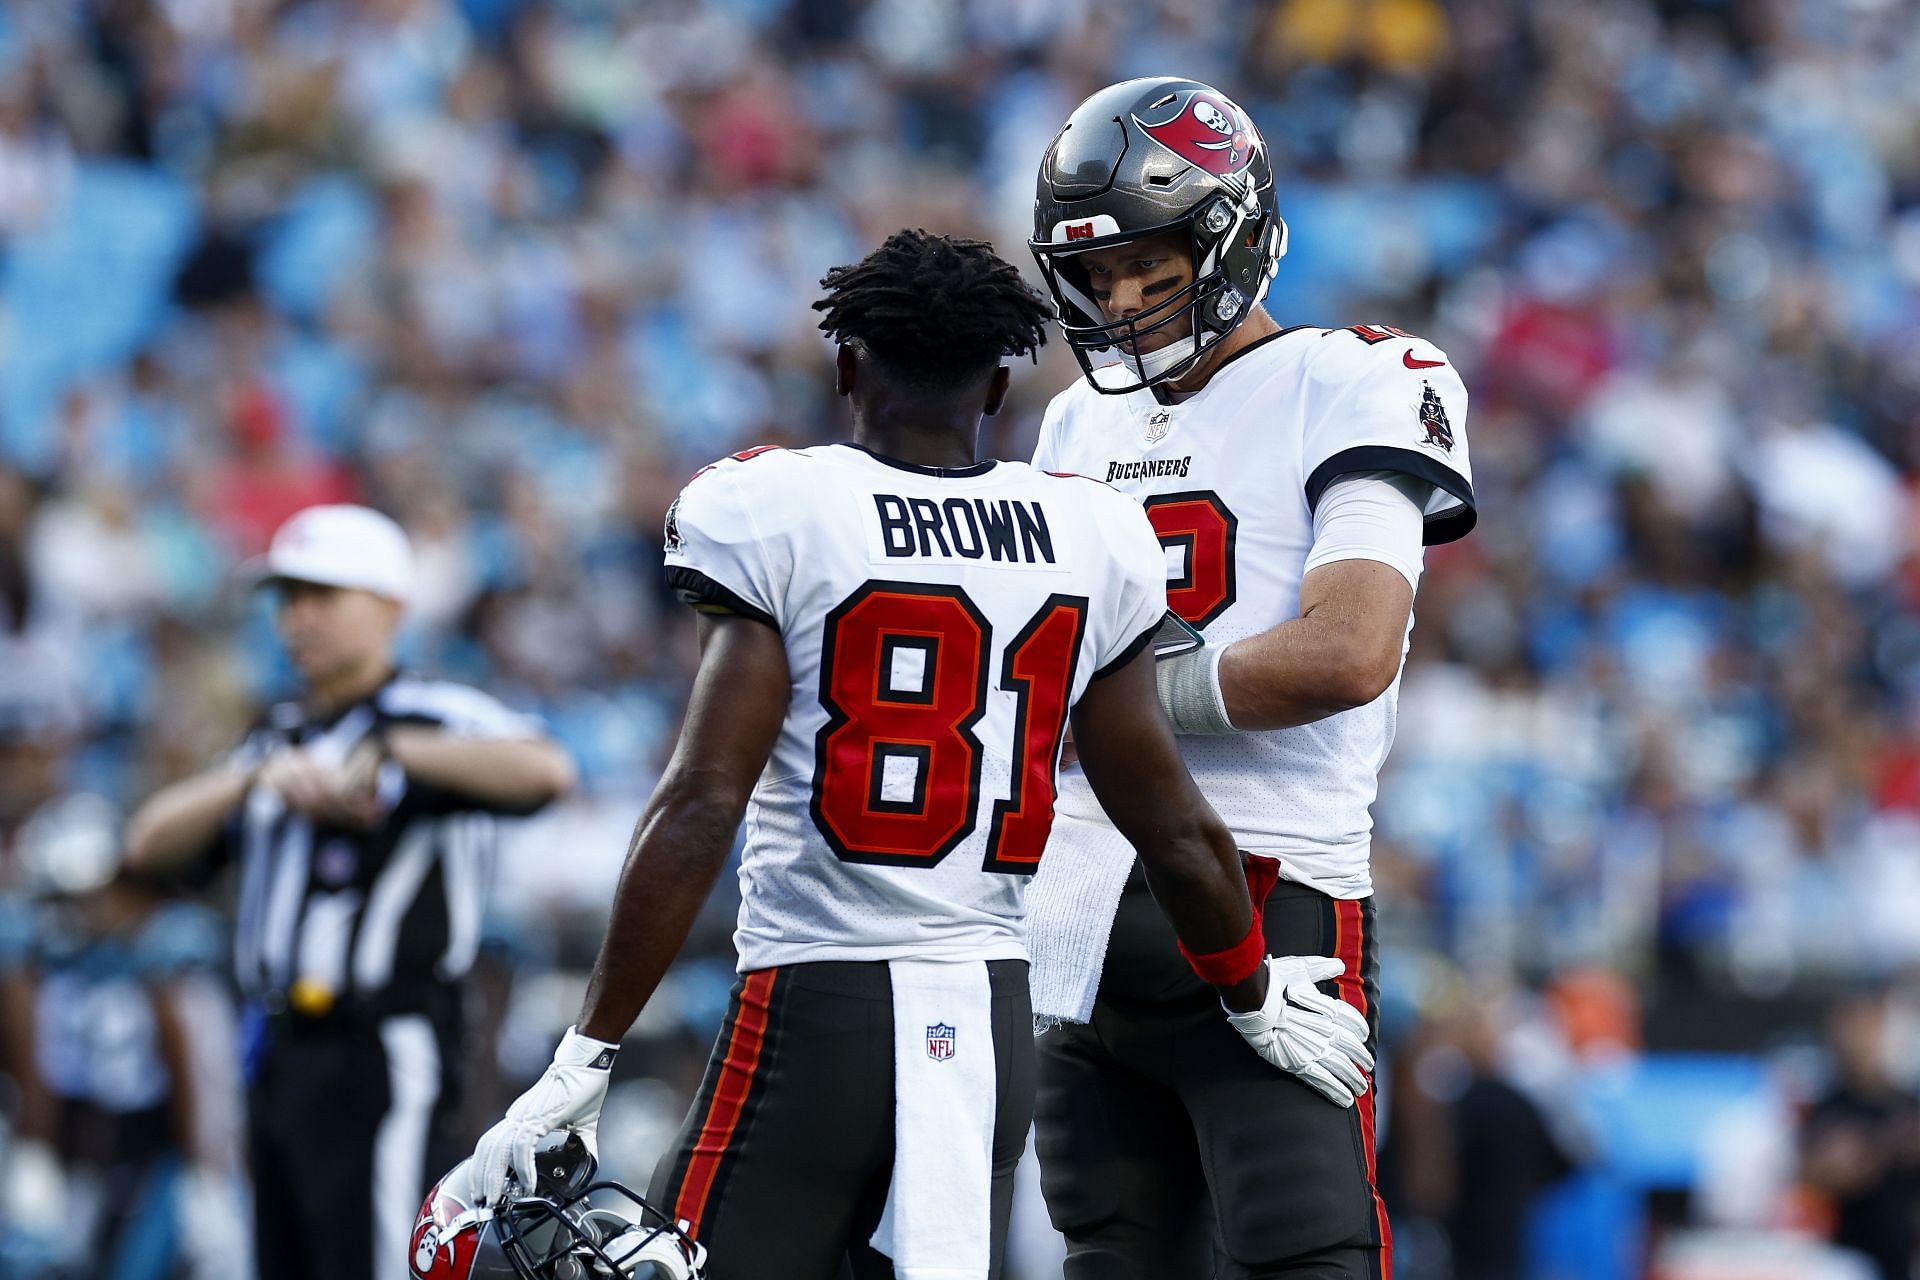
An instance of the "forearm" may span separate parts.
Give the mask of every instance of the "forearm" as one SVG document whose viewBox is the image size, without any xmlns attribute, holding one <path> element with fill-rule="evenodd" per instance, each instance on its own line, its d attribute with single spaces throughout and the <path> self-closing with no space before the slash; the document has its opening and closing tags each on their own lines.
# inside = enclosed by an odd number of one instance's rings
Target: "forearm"
<svg viewBox="0 0 1920 1280">
<path fill-rule="evenodd" d="M 664 783 L 636 828 L 618 886 L 608 928 L 591 976 L 577 1028 L 583 1035 L 616 1044 L 631 1026 L 683 944 L 695 918 L 726 861 L 741 814 L 740 803 L 707 799 L 685 791 L 670 795 L 670 783 Z"/>
<path fill-rule="evenodd" d="M 1231 946 L 1244 936 L 1250 924 L 1250 911 L 1239 852 L 1230 833 L 1222 824 L 1198 822 L 1189 814 L 1145 829 L 1136 824 L 1119 829 L 1142 855 L 1141 863 L 1148 885 L 1184 945 L 1196 952 L 1214 952 Z"/>
<path fill-rule="evenodd" d="M 1220 658 L 1219 681 L 1228 716 L 1236 730 L 1255 731 L 1281 729 L 1311 723 L 1363 704 L 1366 699 L 1355 701 L 1341 636 L 1323 621 L 1307 615 L 1226 646 Z"/>
<path fill-rule="evenodd" d="M 1145 837 L 1150 843 L 1136 845 L 1148 886 L 1186 951 L 1197 955 L 1221 955 L 1244 943 L 1255 929 L 1258 909 L 1249 896 L 1239 851 L 1228 829 L 1207 810 L 1190 814 L 1176 829 Z M 1237 984 L 1218 987 L 1228 1008 L 1238 1011 L 1259 1008 L 1266 990 L 1263 974 L 1256 972 Z"/>
<path fill-rule="evenodd" d="M 1302 579 L 1299 616 L 1227 646 L 1220 657 L 1218 676 L 1227 716 L 1235 730 L 1273 730 L 1305 724 L 1372 702 L 1389 687 L 1399 672 L 1413 601 L 1413 585 L 1401 570 L 1379 560 L 1352 557 L 1311 568 Z"/>
<path fill-rule="evenodd" d="M 257 774 L 254 769 L 228 766 L 192 777 L 156 791 L 129 819 L 124 836 L 127 867 L 145 873 L 170 871 L 197 859 L 213 845 L 228 814 L 243 801 Z"/>
<path fill-rule="evenodd" d="M 532 813 L 572 789 L 576 771 L 564 750 L 546 739 L 469 739 L 425 727 L 397 726 L 387 731 L 387 752 L 410 779 L 492 808 L 517 813 Z"/>
</svg>

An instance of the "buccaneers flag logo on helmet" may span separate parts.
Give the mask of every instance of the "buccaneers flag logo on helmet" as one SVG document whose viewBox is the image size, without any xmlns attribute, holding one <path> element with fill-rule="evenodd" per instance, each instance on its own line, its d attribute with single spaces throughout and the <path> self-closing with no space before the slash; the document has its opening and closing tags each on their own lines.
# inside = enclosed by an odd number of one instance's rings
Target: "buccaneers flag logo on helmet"
<svg viewBox="0 0 1920 1280">
<path fill-rule="evenodd" d="M 1172 118 L 1160 123 L 1150 123 L 1134 115 L 1134 122 L 1157 142 L 1190 164 L 1218 177 L 1230 177 L 1247 169 L 1259 144 L 1258 133 L 1236 105 L 1215 93 L 1194 92 Z"/>
</svg>

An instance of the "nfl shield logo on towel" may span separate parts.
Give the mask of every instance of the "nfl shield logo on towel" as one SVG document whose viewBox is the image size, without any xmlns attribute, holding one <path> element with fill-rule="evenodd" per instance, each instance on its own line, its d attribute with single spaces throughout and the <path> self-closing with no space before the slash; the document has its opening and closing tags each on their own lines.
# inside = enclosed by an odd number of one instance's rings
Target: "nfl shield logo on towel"
<svg viewBox="0 0 1920 1280">
<path fill-rule="evenodd" d="M 935 1060 L 947 1060 L 953 1057 L 955 1050 L 955 1028 L 949 1024 L 937 1023 L 927 1027 L 927 1052 L 929 1057 Z"/>
</svg>

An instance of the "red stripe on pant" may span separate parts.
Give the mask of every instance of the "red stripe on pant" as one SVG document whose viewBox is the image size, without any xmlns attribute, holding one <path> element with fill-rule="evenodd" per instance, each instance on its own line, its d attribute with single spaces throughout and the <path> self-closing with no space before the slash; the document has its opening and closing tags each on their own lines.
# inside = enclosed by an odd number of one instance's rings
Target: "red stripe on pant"
<svg viewBox="0 0 1920 1280">
<path fill-rule="evenodd" d="M 674 1206 L 674 1216 L 688 1224 L 688 1234 L 698 1239 L 710 1195 L 728 1148 L 734 1139 L 762 1056 L 769 1019 L 770 1000 L 778 968 L 747 974 L 739 1000 L 739 1009 L 730 1034 L 711 1098 Z"/>
<path fill-rule="evenodd" d="M 1346 963 L 1346 970 L 1336 981 L 1340 997 L 1370 1019 L 1372 1015 L 1364 984 L 1364 965 L 1368 944 L 1365 934 L 1365 900 L 1336 900 L 1336 957 Z M 1368 1182 L 1381 1241 L 1380 1256 L 1380 1280 L 1392 1280 L 1392 1235 L 1387 1213 L 1378 1189 L 1375 1117 L 1377 1088 L 1371 1087 L 1356 1102 Z"/>
</svg>

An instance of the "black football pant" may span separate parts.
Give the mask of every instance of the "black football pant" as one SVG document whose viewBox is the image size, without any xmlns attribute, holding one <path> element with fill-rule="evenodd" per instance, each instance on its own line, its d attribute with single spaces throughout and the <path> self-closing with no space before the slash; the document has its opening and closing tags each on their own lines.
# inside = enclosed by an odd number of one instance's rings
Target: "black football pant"
<svg viewBox="0 0 1920 1280">
<path fill-rule="evenodd" d="M 1227 1022 L 1214 990 L 1196 978 L 1176 951 L 1174 935 L 1136 872 L 1121 900 L 1092 1021 L 1049 1031 L 1039 1042 L 1038 1149 L 1049 1216 L 1069 1241 L 1066 1280 L 1391 1280 L 1390 1232 L 1374 1182 L 1373 1091 L 1345 1109 L 1258 1057 Z M 1347 961 L 1347 975 L 1321 988 L 1359 1008 L 1377 1028 L 1373 900 L 1343 901 L 1282 881 L 1264 904 L 1264 930 L 1270 955 L 1333 955 Z"/>
<path fill-rule="evenodd" d="M 407 1280 L 410 1233 L 431 1183 L 461 1156 L 444 1138 L 457 1100 L 457 1016 L 419 1013 L 275 1026 L 249 1091 L 249 1146 L 255 1201 L 255 1250 L 260 1280 Z"/>
<path fill-rule="evenodd" d="M 895 1120 L 894 1027 L 889 969 L 884 962 L 813 962 L 750 972 L 739 979 L 705 1076 L 676 1144 L 655 1172 L 647 1199 L 684 1221 L 709 1252 L 709 1280 L 894 1280 L 893 1264 L 867 1244 L 884 1207 L 893 1165 Z M 992 1276 L 1001 1275 L 1015 1168 L 1024 1149 L 1033 1109 L 1034 1057 L 1026 961 L 988 961 L 997 1092 L 992 1161 Z"/>
</svg>

